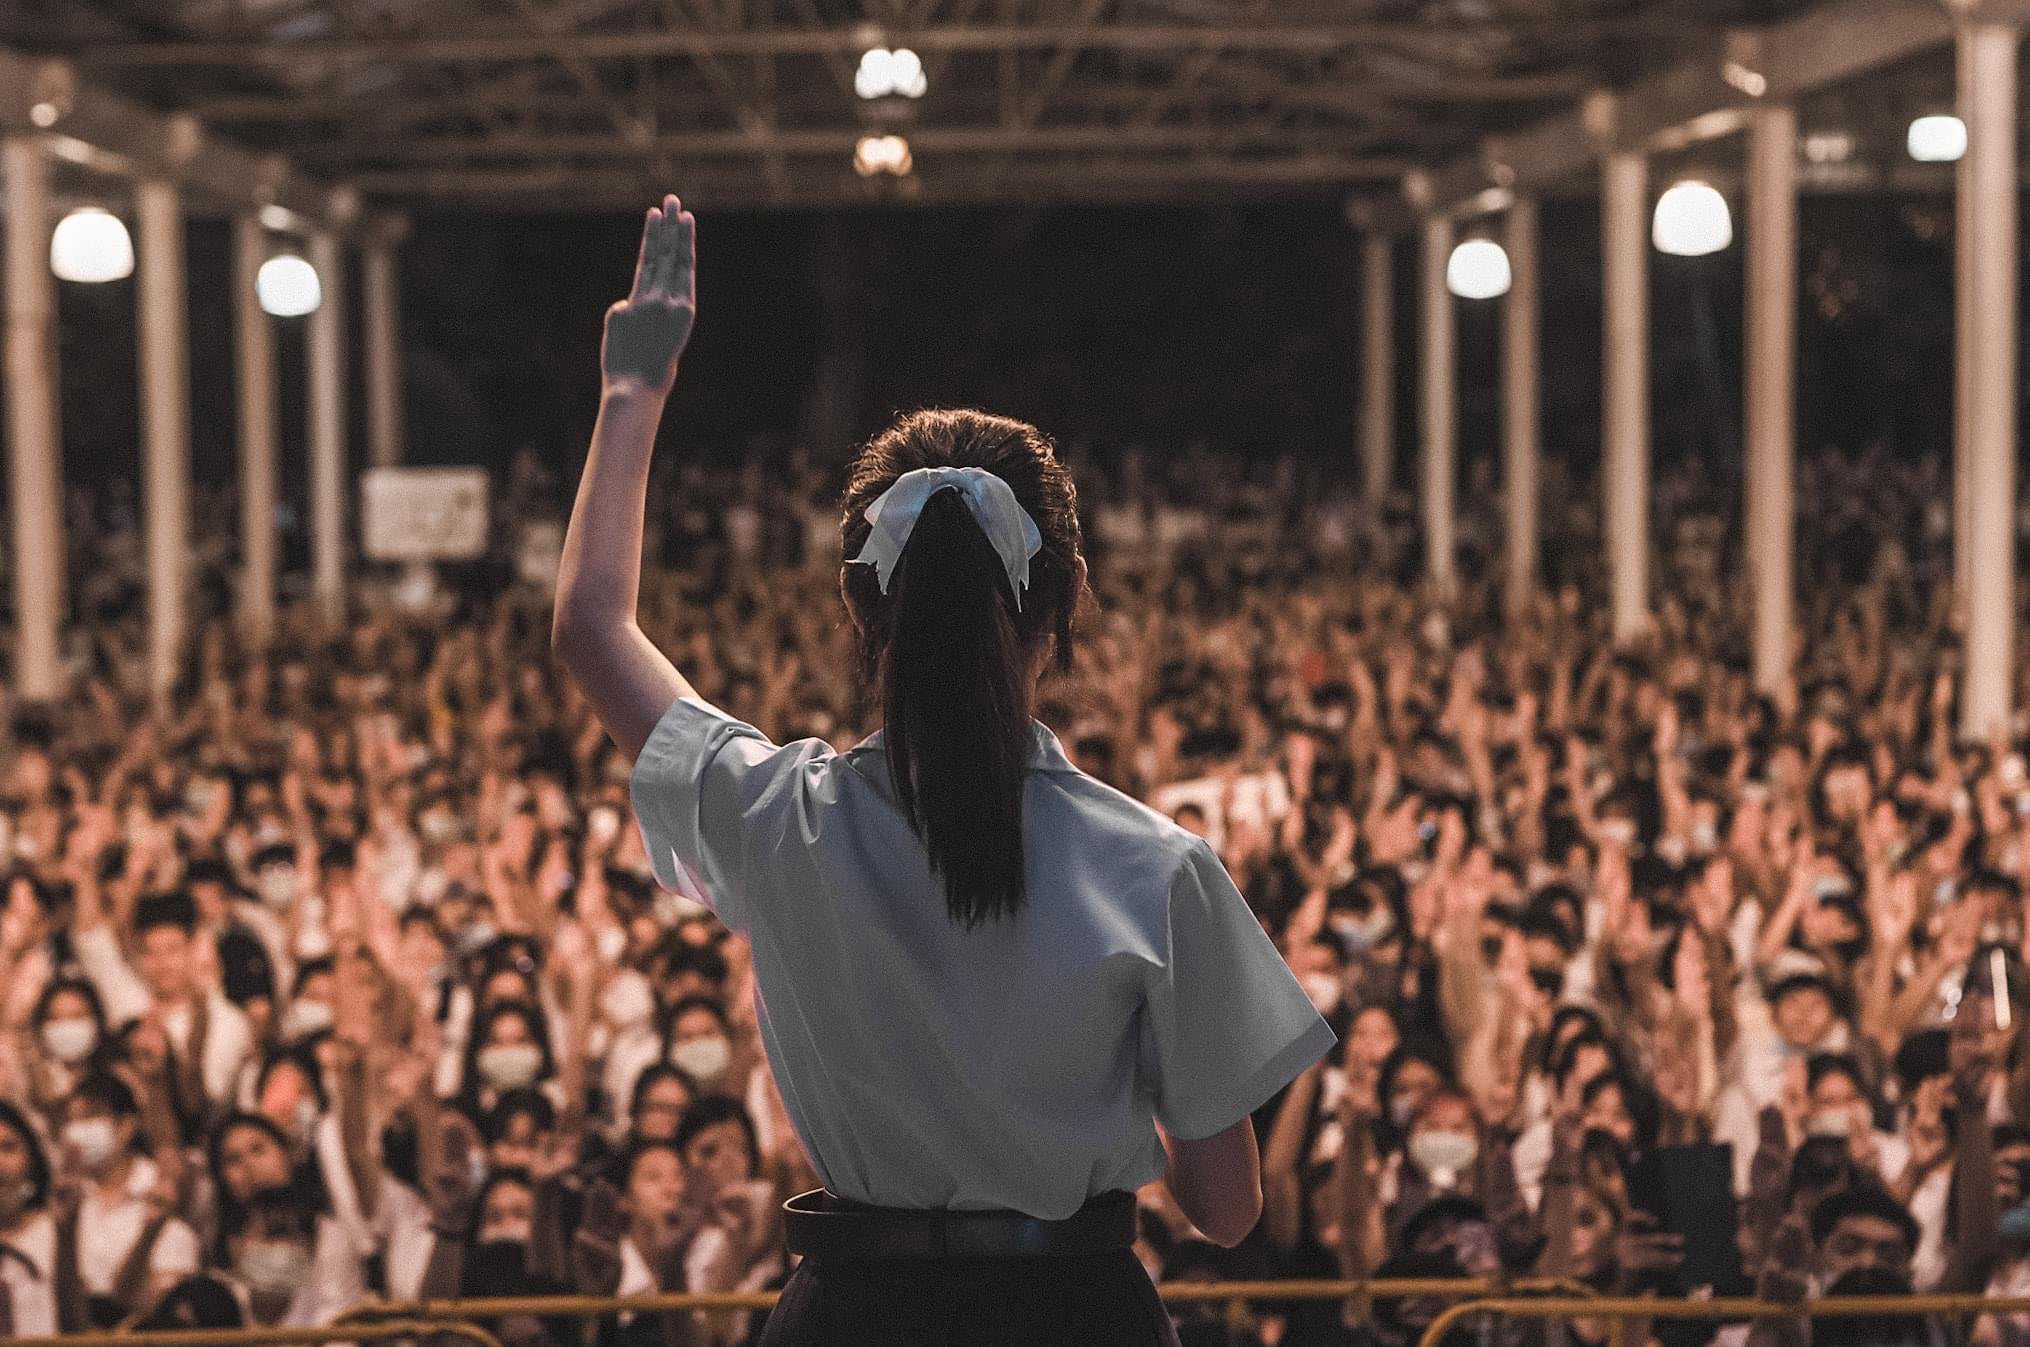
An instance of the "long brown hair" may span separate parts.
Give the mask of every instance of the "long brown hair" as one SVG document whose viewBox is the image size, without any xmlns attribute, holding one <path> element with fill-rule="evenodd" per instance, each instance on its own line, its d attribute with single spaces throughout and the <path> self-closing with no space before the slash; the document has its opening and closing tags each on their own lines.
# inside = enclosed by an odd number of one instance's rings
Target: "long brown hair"
<svg viewBox="0 0 2030 1347">
<path fill-rule="evenodd" d="M 873 565 L 847 564 L 841 588 L 855 621 L 863 677 L 884 704 L 884 735 L 890 773 L 902 811 L 927 848 L 933 873 L 944 881 L 949 915 L 968 929 L 991 917 L 1019 912 L 1023 893 L 1022 798 L 1032 740 L 1027 669 L 1042 641 L 1055 638 L 1057 667 L 1071 669 L 1073 622 L 1085 589 L 1075 486 L 1046 436 L 1027 423 L 972 410 L 933 409 L 911 413 L 864 445 L 853 465 L 843 502 L 842 538 L 845 558 L 857 556 L 872 530 L 863 513 L 901 474 L 925 467 L 980 467 L 1005 480 L 1042 535 L 1018 609 L 1002 562 L 958 492 L 938 491 L 926 501 L 883 595 Z"/>
</svg>

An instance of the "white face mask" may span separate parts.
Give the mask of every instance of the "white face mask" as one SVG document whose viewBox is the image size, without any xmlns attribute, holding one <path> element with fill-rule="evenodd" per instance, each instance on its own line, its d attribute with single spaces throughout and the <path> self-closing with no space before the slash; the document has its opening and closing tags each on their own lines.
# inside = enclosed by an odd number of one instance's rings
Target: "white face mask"
<svg viewBox="0 0 2030 1347">
<path fill-rule="evenodd" d="M 242 1246 L 235 1263 L 235 1270 L 240 1280 L 256 1295 L 269 1296 L 291 1295 L 308 1281 L 312 1267 L 311 1251 L 299 1242 L 248 1239 Z"/>
<path fill-rule="evenodd" d="M 1306 994 L 1316 1010 L 1322 1015 L 1328 1014 L 1339 1002 L 1343 989 L 1339 979 L 1326 972 L 1306 973 L 1300 980 Z"/>
<path fill-rule="evenodd" d="M 1814 1114 L 1809 1120 L 1806 1130 L 1810 1136 L 1844 1138 L 1850 1135 L 1852 1118 L 1847 1111 L 1841 1109 L 1829 1112 Z"/>
<path fill-rule="evenodd" d="M 1417 1132 L 1410 1137 L 1407 1148 L 1410 1159 L 1439 1186 L 1448 1188 L 1456 1184 L 1461 1173 L 1477 1159 L 1478 1145 L 1477 1137 L 1469 1133 L 1442 1131 Z"/>
<path fill-rule="evenodd" d="M 258 879 L 259 889 L 264 902 L 274 908 L 285 909 L 294 904 L 300 893 L 299 875 L 293 865 L 272 865 L 262 871 Z"/>
<path fill-rule="evenodd" d="M 637 972 L 623 971 L 610 982 L 602 995 L 601 1010 L 607 1021 L 616 1028 L 632 1028 L 648 1021 L 655 1012 L 655 999 L 647 979 Z"/>
<path fill-rule="evenodd" d="M 297 1040 L 330 1028 L 334 1021 L 334 1011 L 330 1005 L 319 1001 L 301 1000 L 292 1003 L 284 1017 L 283 1035 L 286 1040 Z"/>
<path fill-rule="evenodd" d="M 618 831 L 620 822 L 618 812 L 610 806 L 594 806 L 587 816 L 587 828 L 590 836 L 594 841 L 603 842 L 612 838 Z"/>
<path fill-rule="evenodd" d="M 724 1037 L 717 1035 L 678 1043 L 672 1047 L 669 1054 L 671 1062 L 695 1080 L 713 1079 L 724 1072 L 730 1062 L 730 1045 Z"/>
<path fill-rule="evenodd" d="M 118 1136 L 115 1122 L 106 1118 L 90 1118 L 68 1122 L 62 1131 L 65 1145 L 74 1152 L 79 1162 L 87 1172 L 96 1173 L 106 1169 L 117 1156 Z"/>
<path fill-rule="evenodd" d="M 56 1060 L 67 1065 L 74 1065 L 84 1060 L 98 1044 L 98 1028 L 88 1019 L 49 1020 L 41 1028 L 41 1041 L 45 1051 Z"/>
<path fill-rule="evenodd" d="M 1634 841 L 1636 834 L 1636 826 L 1633 819 L 1622 817 L 1613 817 L 1601 820 L 1600 826 L 1601 835 L 1624 849 Z"/>
<path fill-rule="evenodd" d="M 527 1086 L 536 1080 L 542 1065 L 542 1050 L 533 1043 L 488 1046 L 477 1054 L 476 1065 L 489 1084 L 498 1089 L 512 1089 Z"/>
</svg>

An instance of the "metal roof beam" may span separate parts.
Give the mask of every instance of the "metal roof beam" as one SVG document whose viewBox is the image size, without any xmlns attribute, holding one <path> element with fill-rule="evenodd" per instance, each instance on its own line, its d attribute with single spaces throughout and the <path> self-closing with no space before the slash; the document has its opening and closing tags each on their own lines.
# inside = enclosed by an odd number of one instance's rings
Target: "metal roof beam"
<svg viewBox="0 0 2030 1347">
<path fill-rule="evenodd" d="M 796 194 L 788 205 L 893 200 L 1006 200 L 1012 194 L 1029 201 L 1037 192 L 1061 202 L 1110 199 L 1114 189 L 1156 197 L 1182 189 L 1220 186 L 1319 189 L 1395 179 L 1409 167 L 1404 161 L 1323 154 L 1301 154 L 1269 158 L 1235 159 L 1062 158 L 1017 161 L 996 173 L 987 159 L 968 166 L 920 167 L 909 180 L 864 180 L 845 168 L 795 174 Z M 356 179 L 362 191 L 426 200 L 434 207 L 465 199 L 494 206 L 587 209 L 591 201 L 650 201 L 661 188 L 648 173 L 636 170 L 556 168 L 406 170 L 362 173 Z M 778 204 L 749 166 L 731 166 L 704 173 L 685 165 L 682 189 L 686 202 L 713 209 L 761 208 Z"/>
<path fill-rule="evenodd" d="M 186 114 L 167 114 L 103 88 L 79 80 L 70 62 L 0 48 L 0 133 L 41 133 L 48 137 L 52 154 L 90 169 L 126 177 L 159 176 L 176 180 L 190 195 L 245 208 L 269 207 L 273 227 L 348 228 L 358 223 L 359 201 L 356 191 L 313 181 L 297 173 L 284 157 L 259 154 L 208 135 L 199 120 Z"/>
<path fill-rule="evenodd" d="M 1383 76 L 1364 78 L 1358 87 L 1320 87 L 1249 85 L 1226 79 L 1202 85 L 1192 93 L 1186 106 L 1219 105 L 1268 98 L 1296 107 L 1321 110 L 1378 108 L 1393 103 L 1523 103 L 1575 98 L 1587 92 L 1587 82 L 1574 74 L 1467 77 L 1436 86 Z M 206 123 L 264 122 L 280 124 L 347 119 L 375 109 L 386 97 L 310 95 L 301 98 L 267 95 L 225 95 L 195 100 L 187 109 Z M 1149 87 L 1125 81 L 1081 82 L 1060 91 L 1052 101 L 1061 108 L 1139 102 L 1149 98 Z M 467 97 L 444 98 L 431 115 L 458 109 Z M 836 109 L 838 99 L 826 96 L 823 101 L 828 110 Z M 544 101 L 562 105 L 563 95 L 548 95 Z M 706 106 L 705 100 L 694 100 L 680 106 Z M 932 90 L 949 89 L 949 84 L 932 83 Z"/>
<path fill-rule="evenodd" d="M 1951 42 L 1953 17 L 1938 0 L 1834 0 L 1767 28 L 1735 30 L 1684 61 L 1618 92 L 1595 92 L 1577 107 L 1507 137 L 1490 137 L 1477 152 L 1437 168 L 1428 176 L 1428 200 L 1411 205 L 1447 213 L 1469 213 L 1490 201 L 1489 191 L 1539 191 L 1592 171 L 1604 153 L 1614 150 L 1669 150 L 1740 130 L 1757 103 L 1791 100 Z M 2005 0 L 2009 5 L 2030 11 L 2030 0 Z"/>
<path fill-rule="evenodd" d="M 1188 150 L 1211 146 L 1229 150 L 1240 147 L 1270 147 L 1342 152 L 1360 149 L 1345 133 L 1260 125 L 1212 129 L 1184 126 L 1120 127 L 1108 125 L 1048 126 L 1032 130 L 1001 127 L 918 127 L 905 132 L 914 153 L 982 154 L 1121 149 Z M 355 163 L 364 159 L 444 163 L 501 158 L 639 159 L 645 154 L 718 157 L 758 155 L 760 148 L 746 131 L 679 133 L 658 138 L 649 146 L 630 145 L 605 134 L 507 134 L 487 137 L 397 141 L 370 146 L 340 142 L 305 149 L 304 160 Z M 850 156 L 863 131 L 842 126 L 831 130 L 780 130 L 770 144 L 783 154 Z"/>
<path fill-rule="evenodd" d="M 1526 26 L 1482 23 L 1448 27 L 1376 21 L 1334 24 L 1274 23 L 1246 26 L 1125 23 L 962 24 L 925 26 L 907 34 L 912 48 L 919 51 L 1076 48 L 1133 51 L 1192 51 L 1206 49 L 1318 52 L 1414 37 L 1470 40 L 1507 37 L 1526 32 L 1533 38 L 1578 40 L 1610 31 L 1655 30 L 1655 20 L 1547 20 Z M 550 40 L 524 31 L 389 39 L 309 39 L 284 43 L 239 40 L 154 43 L 100 43 L 74 56 L 81 66 L 94 69 L 259 65 L 280 60 L 312 58 L 360 63 L 454 64 L 547 58 L 554 53 Z M 582 34 L 577 46 L 588 60 L 708 52 L 723 55 L 858 54 L 864 41 L 863 28 L 855 27 L 766 28 L 744 31 L 647 31 Z"/>
</svg>

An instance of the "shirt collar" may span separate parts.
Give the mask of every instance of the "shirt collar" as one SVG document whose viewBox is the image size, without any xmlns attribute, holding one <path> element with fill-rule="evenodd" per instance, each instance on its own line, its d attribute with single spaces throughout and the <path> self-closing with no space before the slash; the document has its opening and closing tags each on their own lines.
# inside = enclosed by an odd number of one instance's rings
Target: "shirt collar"
<svg viewBox="0 0 2030 1347">
<path fill-rule="evenodd" d="M 1079 770 L 1069 759 L 1055 733 L 1041 722 L 1032 718 L 1030 724 L 1032 739 L 1027 765 L 1040 770 L 1074 772 Z M 873 752 L 885 753 L 885 730 L 877 730 L 853 748 L 850 753 Z"/>
</svg>

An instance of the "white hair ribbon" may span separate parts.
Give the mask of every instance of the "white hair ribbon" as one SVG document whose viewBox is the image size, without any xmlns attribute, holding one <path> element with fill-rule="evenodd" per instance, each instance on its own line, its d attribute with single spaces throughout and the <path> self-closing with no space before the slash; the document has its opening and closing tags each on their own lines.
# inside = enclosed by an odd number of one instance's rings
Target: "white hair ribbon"
<svg viewBox="0 0 2030 1347">
<path fill-rule="evenodd" d="M 875 565 L 880 591 L 887 594 L 893 570 L 907 544 L 925 502 L 938 491 L 947 488 L 957 489 L 1005 567 L 1018 610 L 1022 593 L 1029 583 L 1029 561 L 1042 547 L 1041 535 L 1032 517 L 1023 509 L 1009 484 L 999 476 L 980 467 L 939 467 L 920 468 L 903 474 L 865 509 L 864 516 L 873 528 L 859 555 L 850 560 Z"/>
</svg>

